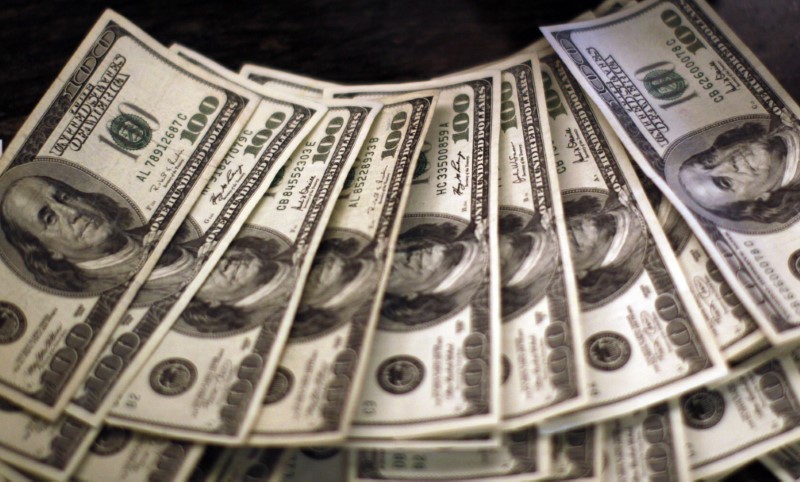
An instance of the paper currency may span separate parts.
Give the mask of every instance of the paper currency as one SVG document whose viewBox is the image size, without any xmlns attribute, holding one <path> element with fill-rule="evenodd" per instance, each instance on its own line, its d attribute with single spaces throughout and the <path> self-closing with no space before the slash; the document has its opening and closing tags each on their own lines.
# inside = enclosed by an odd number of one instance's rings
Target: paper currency
<svg viewBox="0 0 800 482">
<path fill-rule="evenodd" d="M 239 74 L 246 78 L 264 86 L 268 89 L 277 90 L 312 98 L 322 98 L 324 89 L 329 88 L 337 87 L 337 84 L 323 81 L 253 64 L 245 64 L 241 69 Z"/>
<path fill-rule="evenodd" d="M 363 379 L 390 269 L 396 241 L 417 160 L 430 123 L 437 96 L 434 90 L 395 98 L 381 99 L 384 106 L 378 115 L 345 182 L 317 253 L 277 371 L 248 443 L 260 445 L 311 445 L 345 440 Z"/>
<path fill-rule="evenodd" d="M 226 81 L 209 81 L 119 15 L 109 11 L 102 16 L 4 153 L 0 178 L 0 213 L 3 235 L 0 239 L 0 276 L 4 281 L 0 296 L 0 354 L 7 362 L 0 367 L 0 393 L 33 413 L 52 420 L 62 411 L 138 290 L 254 108 L 256 103 L 247 92 Z"/>
<path fill-rule="evenodd" d="M 727 372 L 724 360 L 702 320 L 701 316 L 673 254 L 624 151 L 602 118 L 598 118 L 563 63 L 552 53 L 541 58 L 550 129 L 554 145 L 556 170 L 568 226 L 574 268 L 577 279 L 590 391 L 590 407 L 560 419 L 547 421 L 548 430 L 589 423 L 622 415 L 658 402 L 721 377 Z"/>
<path fill-rule="evenodd" d="M 184 223 L 185 234 L 175 238 L 158 263 L 92 368 L 69 408 L 70 414 L 98 426 L 127 385 L 187 305 L 228 247 L 247 217 L 260 201 L 275 176 L 299 144 L 324 114 L 326 109 L 323 105 L 291 97 L 274 97 L 254 94 L 260 103 L 231 148 L 212 176 Z M 237 83 L 241 78 L 187 49 L 172 47 L 173 51 L 202 67 L 211 75 Z"/>
<path fill-rule="evenodd" d="M 205 475 L 193 474 L 193 479 L 198 481 L 231 482 L 245 481 L 250 482 L 280 482 L 284 480 L 284 469 L 291 451 L 280 449 L 271 449 L 251 447 L 225 449 L 218 453 L 215 461 Z M 301 479 L 310 481 L 315 480 L 332 480 L 328 474 L 317 474 L 316 478 Z"/>
<path fill-rule="evenodd" d="M 775 450 L 760 459 L 761 462 L 768 467 L 771 472 L 782 482 L 795 482 L 800 479 L 800 444 L 794 443 Z"/>
<path fill-rule="evenodd" d="M 499 151 L 499 237 L 502 284 L 502 376 L 503 429 L 512 430 L 585 405 L 588 399 L 585 365 L 576 289 L 552 147 L 540 66 L 535 54 L 518 57 L 501 66 L 501 127 Z"/>
<path fill-rule="evenodd" d="M 110 423 L 174 438 L 233 443 L 243 441 L 255 421 L 276 368 L 315 252 L 346 177 L 381 105 L 375 102 L 359 101 L 329 102 L 329 110 L 280 171 L 271 187 L 189 305 L 118 401 L 109 418 Z"/>
<path fill-rule="evenodd" d="M 543 479 L 548 473 L 550 457 L 549 439 L 539 435 L 535 427 L 505 434 L 501 448 L 476 451 L 445 450 L 437 451 L 412 450 L 406 451 L 366 450 L 352 451 L 349 465 L 349 480 L 358 481 L 378 481 L 382 480 L 401 481 L 436 480 L 459 481 L 526 481 Z"/>
<path fill-rule="evenodd" d="M 606 459 L 602 480 L 610 482 L 633 482 L 647 480 L 691 482 L 686 442 L 680 418 L 677 413 L 670 411 L 668 405 L 664 403 L 606 423 L 603 445 Z"/>
<path fill-rule="evenodd" d="M 703 478 L 726 472 L 782 446 L 800 439 L 800 353 L 796 350 L 789 355 L 769 361 L 735 376 L 731 381 L 717 387 L 700 389 L 671 402 L 671 409 L 682 416 L 689 452 L 689 460 L 693 478 Z"/>
<path fill-rule="evenodd" d="M 550 475 L 545 481 L 601 482 L 603 460 L 603 449 L 602 444 L 604 432 L 601 425 L 589 425 L 550 435 L 551 443 L 551 452 Z"/>
<path fill-rule="evenodd" d="M 709 256 L 680 214 L 649 179 L 634 166 L 641 183 L 676 256 L 706 323 L 727 360 L 740 359 L 768 345 L 766 339 L 744 306 L 725 280 L 714 261 Z"/>
<path fill-rule="evenodd" d="M 500 365 L 499 278 L 497 234 L 497 153 L 500 124 L 499 73 L 482 73 L 432 82 L 330 89 L 326 94 L 386 96 L 391 93 L 439 89 L 439 98 L 425 142 L 428 147 L 418 161 L 396 249 L 395 256 L 358 408 L 354 417 L 351 436 L 371 438 L 414 438 L 495 428 L 500 414 L 499 397 Z"/>
<path fill-rule="evenodd" d="M 64 480 L 75 470 L 97 434 L 98 430 L 83 422 L 68 415 L 64 415 L 54 422 L 48 421 L 29 414 L 13 403 L 0 399 L 0 459 L 29 473 L 52 480 Z"/>
<path fill-rule="evenodd" d="M 542 29 L 585 89 L 595 99 L 642 169 L 681 212 L 733 289 L 774 345 L 783 344 L 800 336 L 800 239 L 795 196 L 800 162 L 799 108 L 743 44 L 702 0 L 652 0 L 608 17 L 572 25 Z"/>
<path fill-rule="evenodd" d="M 179 442 L 148 436 L 125 429 L 105 427 L 94 440 L 86 456 L 70 480 L 90 482 L 104 480 L 119 482 L 172 481 L 181 481 L 186 480 L 203 453 L 203 446 L 186 442 Z"/>
</svg>

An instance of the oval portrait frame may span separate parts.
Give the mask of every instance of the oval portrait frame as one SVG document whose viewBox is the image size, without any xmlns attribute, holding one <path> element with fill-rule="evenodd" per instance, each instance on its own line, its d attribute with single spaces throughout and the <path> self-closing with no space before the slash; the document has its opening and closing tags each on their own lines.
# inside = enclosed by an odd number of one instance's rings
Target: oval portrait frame
<svg viewBox="0 0 800 482">
<path fill-rule="evenodd" d="M 544 249 L 549 250 L 540 261 L 548 264 L 546 271 L 542 276 L 526 284 L 524 290 L 529 295 L 524 302 L 514 307 L 510 313 L 506 313 L 507 296 L 503 296 L 502 319 L 504 323 L 515 319 L 531 307 L 537 304 L 546 296 L 547 290 L 556 274 L 559 264 L 559 246 L 557 240 L 554 222 L 551 221 L 548 227 L 537 230 L 546 236 L 546 245 Z M 515 215 L 523 220 L 523 227 L 529 227 L 535 218 L 539 218 L 537 228 L 541 226 L 541 216 L 532 210 L 508 206 L 500 206 L 498 218 L 501 224 L 504 216 Z M 530 232 L 534 230 L 518 230 L 508 234 Z M 501 284 L 501 291 L 507 294 L 507 287 Z M 504 234 L 498 230 L 498 236 L 501 242 Z M 504 260 L 500 259 L 501 267 Z M 532 290 L 535 284 L 537 289 Z"/>
<path fill-rule="evenodd" d="M 706 126 L 702 129 L 691 132 L 677 139 L 664 154 L 664 178 L 669 187 L 687 208 L 698 218 L 726 230 L 747 234 L 763 234 L 781 231 L 796 223 L 800 217 L 800 210 L 792 218 L 785 222 L 764 223 L 755 221 L 737 221 L 728 219 L 709 211 L 699 204 L 695 202 L 681 183 L 678 176 L 680 167 L 691 157 L 711 147 L 718 136 L 723 133 L 749 123 L 761 124 L 769 131 L 775 120 L 771 117 L 765 114 L 734 117 Z"/>
<path fill-rule="evenodd" d="M 651 247 L 648 242 L 649 236 L 649 230 L 642 214 L 636 206 L 629 206 L 628 208 L 633 214 L 637 222 L 643 230 L 646 235 L 641 238 L 645 245 L 638 258 L 631 258 L 631 262 L 635 263 L 635 267 L 625 279 L 623 283 L 618 284 L 612 291 L 606 294 L 599 300 L 591 302 L 581 298 L 581 306 L 582 310 L 587 310 L 599 308 L 612 302 L 616 299 L 638 280 L 644 270 L 645 260 L 647 259 L 648 251 Z M 581 188 L 579 189 L 570 189 L 562 191 L 562 205 L 573 199 L 585 196 L 590 196 L 599 200 L 604 206 L 610 196 L 610 192 L 606 190 L 593 188 Z M 580 298 L 581 292 L 580 279 L 576 276 L 578 292 Z M 568 223 L 569 219 L 569 215 L 565 211 L 565 219 Z M 567 228 L 567 234 L 569 238 L 569 228 Z"/>
<path fill-rule="evenodd" d="M 246 314 L 246 322 L 242 326 L 227 330 L 202 332 L 184 320 L 183 313 L 177 319 L 172 329 L 184 335 L 197 338 L 213 338 L 226 337 L 244 333 L 264 325 L 265 314 L 262 309 L 255 312 Z M 278 232 L 267 228 L 244 224 L 234 240 L 231 244 L 235 243 L 237 239 L 244 237 L 252 237 L 262 239 L 266 241 L 275 241 L 282 249 L 277 256 L 284 258 L 292 247 L 290 240 Z M 291 293 L 284 292 L 278 292 L 279 296 L 284 294 L 288 297 Z M 184 312 L 192 307 L 191 302 L 184 308 Z M 289 270 L 294 270 L 295 266 L 289 266 Z M 217 263 L 223 262 L 221 258 Z"/>
<path fill-rule="evenodd" d="M 424 329 L 438 324 L 448 319 L 468 306 L 478 288 L 469 290 L 462 287 L 451 293 L 454 303 L 447 311 L 438 314 L 431 319 L 410 324 L 404 321 L 393 318 L 386 314 L 386 310 L 390 303 L 391 296 L 388 285 L 387 286 L 379 318 L 379 328 L 386 331 L 397 332 L 409 332 Z M 442 225 L 449 223 L 456 226 L 459 231 L 450 239 L 442 239 L 443 242 L 454 242 L 470 230 L 469 238 L 479 243 L 474 226 L 462 218 L 456 216 L 434 213 L 417 213 L 404 216 L 400 234 L 398 238 L 398 243 L 404 234 L 421 225 Z M 478 258 L 475 263 L 481 262 L 487 270 L 489 263 L 488 245 L 483 249 L 478 245 Z M 484 282 L 488 283 L 488 274 L 477 285 Z M 422 311 L 433 311 L 427 307 L 418 309 Z M 397 253 L 397 243 L 395 249 L 395 256 Z M 472 287 L 472 282 L 466 284 Z"/>
<path fill-rule="evenodd" d="M 146 224 L 146 218 L 134 201 L 113 184 L 79 165 L 65 160 L 47 157 L 39 157 L 27 163 L 9 168 L 0 177 L 0 203 L 4 197 L 7 190 L 13 182 L 26 177 L 40 176 L 53 178 L 84 192 L 104 194 L 131 212 L 134 223 L 126 229 L 130 231 Z M 0 259 L 21 279 L 42 292 L 70 298 L 83 298 L 96 297 L 108 290 L 124 283 L 124 281 L 111 285 L 107 283 L 91 283 L 88 290 L 77 292 L 65 291 L 40 283 L 27 268 L 17 250 L 9 242 L 4 231 L 0 228 Z M 139 268 L 145 263 L 146 257 L 140 260 Z"/>
</svg>

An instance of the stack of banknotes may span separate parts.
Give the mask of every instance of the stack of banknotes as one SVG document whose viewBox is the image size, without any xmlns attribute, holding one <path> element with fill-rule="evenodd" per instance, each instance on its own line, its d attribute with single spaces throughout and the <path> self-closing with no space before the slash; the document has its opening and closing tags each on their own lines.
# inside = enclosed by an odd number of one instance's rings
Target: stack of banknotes
<svg viewBox="0 0 800 482">
<path fill-rule="evenodd" d="M 545 39 L 506 59 L 429 81 L 402 84 L 338 85 L 250 64 L 237 74 L 182 46 L 164 47 L 113 11 L 101 17 L 3 154 L 0 180 L 0 474 L 10 480 L 148 481 L 531 480 L 658 481 L 715 480 L 759 459 L 783 481 L 800 478 L 800 108 L 703 0 L 606 1 L 571 24 L 542 28 Z"/>
</svg>

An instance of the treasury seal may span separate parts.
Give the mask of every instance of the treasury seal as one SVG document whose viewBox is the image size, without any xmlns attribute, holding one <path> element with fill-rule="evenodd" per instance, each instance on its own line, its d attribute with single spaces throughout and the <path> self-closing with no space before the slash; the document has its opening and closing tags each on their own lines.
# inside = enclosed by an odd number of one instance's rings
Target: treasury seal
<svg viewBox="0 0 800 482">
<path fill-rule="evenodd" d="M 424 378 L 425 373 L 425 369 L 422 361 L 414 357 L 406 355 L 402 355 L 392 357 L 381 363 L 377 370 L 377 376 L 379 385 L 387 392 L 393 394 L 403 394 L 411 392 L 419 386 Z"/>
<path fill-rule="evenodd" d="M 630 343 L 621 335 L 614 332 L 607 331 L 597 333 L 589 338 L 586 342 L 586 350 L 590 365 L 595 368 L 600 370 L 609 371 L 617 370 L 626 364 L 630 358 L 631 354 L 631 350 Z"/>
<path fill-rule="evenodd" d="M 132 438 L 133 434 L 130 430 L 112 427 L 105 427 L 98 436 L 90 448 L 91 452 L 97 455 L 104 456 L 112 455 L 117 453 L 124 449 Z"/>
<path fill-rule="evenodd" d="M 25 332 L 27 327 L 26 319 L 23 312 L 14 304 L 7 302 L 0 302 L 0 344 L 10 344 L 20 339 Z"/>
<path fill-rule="evenodd" d="M 725 410 L 725 404 L 723 396 L 720 392 L 713 390 L 703 390 L 686 395 L 681 398 L 681 410 L 685 424 L 696 429 L 707 429 L 716 425 L 723 417 Z"/>
<path fill-rule="evenodd" d="M 181 394 L 187 391 L 194 383 L 197 377 L 197 371 L 195 366 L 188 360 L 180 358 L 172 358 L 163 361 L 156 365 L 152 370 L 150 376 L 150 384 L 152 389 L 159 394 L 167 396 L 173 396 Z"/>
</svg>

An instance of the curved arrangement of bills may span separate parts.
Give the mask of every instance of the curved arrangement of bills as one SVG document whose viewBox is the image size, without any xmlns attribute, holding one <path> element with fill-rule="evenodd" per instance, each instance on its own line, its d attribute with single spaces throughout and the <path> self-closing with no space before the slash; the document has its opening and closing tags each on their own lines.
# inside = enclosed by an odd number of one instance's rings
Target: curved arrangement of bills
<svg viewBox="0 0 800 482">
<path fill-rule="evenodd" d="M 6 480 L 225 481 L 682 481 L 722 478 L 759 459 L 780 481 L 800 478 L 800 242 L 796 240 L 800 177 L 800 109 L 702 0 L 607 0 L 568 24 L 543 28 L 546 36 L 514 55 L 426 82 L 347 86 L 247 63 L 237 74 L 180 44 L 167 49 L 111 10 L 101 17 L 0 159 L 0 357 L 0 478 Z"/>
</svg>

